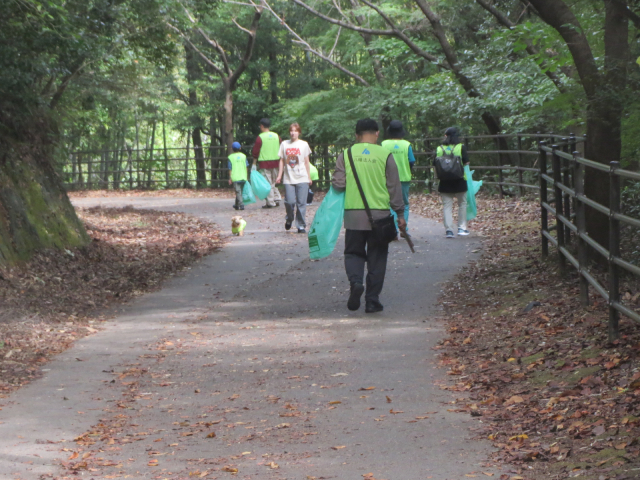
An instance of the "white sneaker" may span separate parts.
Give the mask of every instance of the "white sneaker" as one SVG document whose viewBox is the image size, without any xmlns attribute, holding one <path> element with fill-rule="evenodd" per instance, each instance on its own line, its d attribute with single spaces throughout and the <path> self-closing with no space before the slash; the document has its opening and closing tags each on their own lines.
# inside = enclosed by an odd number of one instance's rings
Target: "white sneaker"
<svg viewBox="0 0 640 480">
<path fill-rule="evenodd" d="M 469 231 L 461 228 L 458 228 L 458 235 L 461 236 L 467 236 L 471 233 Z"/>
<path fill-rule="evenodd" d="M 454 238 L 454 235 L 452 231 L 446 231 L 446 238 Z"/>
</svg>

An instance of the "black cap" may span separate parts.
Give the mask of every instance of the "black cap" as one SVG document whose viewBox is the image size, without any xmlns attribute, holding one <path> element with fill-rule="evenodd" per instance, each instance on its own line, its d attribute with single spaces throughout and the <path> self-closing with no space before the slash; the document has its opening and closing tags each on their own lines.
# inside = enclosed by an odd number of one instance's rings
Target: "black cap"
<svg viewBox="0 0 640 480">
<path fill-rule="evenodd" d="M 392 120 L 389 125 L 388 130 L 388 135 L 393 138 L 403 138 L 406 133 L 400 120 Z"/>
</svg>

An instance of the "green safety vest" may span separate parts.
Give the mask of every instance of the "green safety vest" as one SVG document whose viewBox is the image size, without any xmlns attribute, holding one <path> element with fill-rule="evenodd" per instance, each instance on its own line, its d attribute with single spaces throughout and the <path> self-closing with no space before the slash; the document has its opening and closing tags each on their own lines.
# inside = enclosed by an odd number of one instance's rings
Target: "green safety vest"
<svg viewBox="0 0 640 480">
<path fill-rule="evenodd" d="M 392 153 L 396 162 L 401 182 L 407 182 L 411 181 L 411 172 L 408 154 L 410 146 L 410 142 L 400 139 L 390 139 L 382 142 L 382 146 Z"/>
<path fill-rule="evenodd" d="M 367 143 L 354 144 L 351 149 L 355 167 L 366 199 L 371 210 L 389 210 L 390 198 L 386 181 L 386 165 L 389 154 L 388 150 L 378 145 Z M 346 176 L 345 210 L 364 210 L 364 205 L 352 171 L 347 151 L 343 152 Z"/>
<path fill-rule="evenodd" d="M 228 156 L 228 158 L 231 163 L 231 178 L 232 182 L 247 181 L 247 176 L 246 155 L 240 152 L 236 152 Z"/>
<path fill-rule="evenodd" d="M 462 156 L 462 144 L 458 144 L 452 147 L 451 145 L 438 146 L 436 152 L 436 158 L 445 154 L 450 154 L 453 150 L 453 155 L 461 158 Z M 466 180 L 466 171 L 464 175 L 464 180 Z M 463 163 L 462 158 L 461 163 Z"/>
<path fill-rule="evenodd" d="M 310 180 L 315 181 L 319 180 L 319 175 L 317 167 L 310 163 Z"/>
<path fill-rule="evenodd" d="M 270 132 L 264 132 L 259 135 L 262 141 L 262 145 L 260 151 L 258 161 L 268 161 L 279 160 L 279 154 L 280 146 L 279 139 L 278 135 L 274 132 L 268 131 Z"/>
</svg>

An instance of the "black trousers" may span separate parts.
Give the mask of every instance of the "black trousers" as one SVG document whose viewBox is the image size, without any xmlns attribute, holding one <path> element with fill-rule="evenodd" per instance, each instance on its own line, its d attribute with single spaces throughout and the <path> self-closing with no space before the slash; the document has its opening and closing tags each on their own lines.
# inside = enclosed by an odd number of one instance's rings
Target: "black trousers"
<svg viewBox="0 0 640 480">
<path fill-rule="evenodd" d="M 379 296 L 383 287 L 386 270 L 388 254 L 388 244 L 381 244 L 377 242 L 371 231 L 363 230 L 353 230 L 347 229 L 345 235 L 345 249 L 344 254 L 345 268 L 349 282 L 352 283 L 356 282 L 364 284 L 364 277 L 365 263 L 367 268 L 365 301 L 379 302 Z"/>
</svg>

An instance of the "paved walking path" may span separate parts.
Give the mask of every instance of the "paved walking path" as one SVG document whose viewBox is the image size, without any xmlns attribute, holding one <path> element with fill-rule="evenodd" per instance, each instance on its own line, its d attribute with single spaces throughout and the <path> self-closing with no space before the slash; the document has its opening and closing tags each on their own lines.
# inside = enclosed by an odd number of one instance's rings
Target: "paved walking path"
<svg viewBox="0 0 640 480">
<path fill-rule="evenodd" d="M 104 330 L 83 340 L 48 364 L 45 376 L 3 401 L 0 413 L 0 479 L 63 478 L 75 467 L 80 478 L 335 479 L 437 480 L 462 479 L 499 471 L 483 465 L 491 446 L 470 439 L 469 428 L 477 421 L 463 414 L 448 412 L 444 403 L 452 398 L 433 383 L 445 378 L 432 348 L 444 334 L 440 323 L 432 319 L 440 286 L 465 264 L 479 245 L 473 237 L 445 240 L 440 224 L 413 216 L 410 224 L 418 252 L 412 256 L 405 243 L 392 243 L 386 281 L 381 300 L 386 310 L 373 315 L 346 310 L 348 285 L 342 265 L 342 239 L 331 257 L 314 263 L 308 259 L 306 236 L 283 230 L 284 209 L 262 210 L 255 204 L 243 212 L 248 224 L 244 238 L 233 237 L 226 247 L 167 283 L 163 289 L 117 308 Z M 76 198 L 75 205 L 133 206 L 187 212 L 213 221 L 230 233 L 231 199 L 121 198 Z"/>
</svg>

